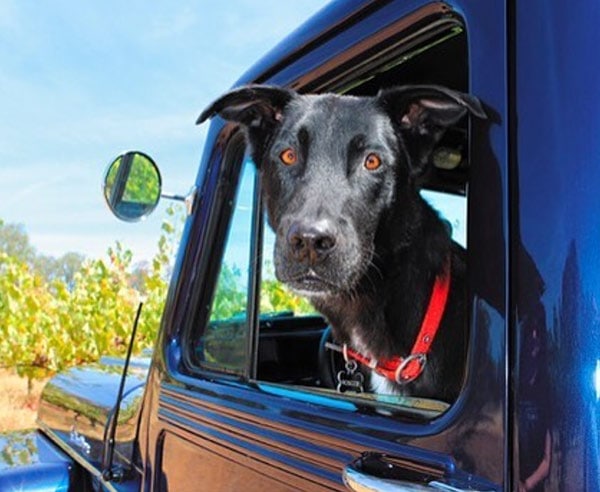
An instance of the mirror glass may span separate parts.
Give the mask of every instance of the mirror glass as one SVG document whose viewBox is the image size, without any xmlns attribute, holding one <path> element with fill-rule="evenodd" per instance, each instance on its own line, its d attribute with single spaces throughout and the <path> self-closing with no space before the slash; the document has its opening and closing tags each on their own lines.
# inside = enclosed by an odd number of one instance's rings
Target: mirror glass
<svg viewBox="0 0 600 492">
<path fill-rule="evenodd" d="M 137 221 L 143 219 L 153 211 L 159 201 L 161 193 L 161 177 L 156 163 L 146 154 L 136 151 L 131 151 L 117 157 L 109 166 L 104 179 L 104 197 L 109 207 L 116 217 L 125 221 Z"/>
</svg>

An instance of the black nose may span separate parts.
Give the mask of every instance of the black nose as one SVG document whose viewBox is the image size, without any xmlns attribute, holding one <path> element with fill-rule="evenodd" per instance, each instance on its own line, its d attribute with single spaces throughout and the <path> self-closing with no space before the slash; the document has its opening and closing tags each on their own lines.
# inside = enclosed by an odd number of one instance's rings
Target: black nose
<svg viewBox="0 0 600 492">
<path fill-rule="evenodd" d="M 326 257 L 329 252 L 335 248 L 336 242 L 335 235 L 329 222 L 323 220 L 313 223 L 307 223 L 299 221 L 293 222 L 288 231 L 287 238 L 289 249 L 294 259 L 300 262 L 307 262 L 312 265 L 316 264 Z"/>
</svg>

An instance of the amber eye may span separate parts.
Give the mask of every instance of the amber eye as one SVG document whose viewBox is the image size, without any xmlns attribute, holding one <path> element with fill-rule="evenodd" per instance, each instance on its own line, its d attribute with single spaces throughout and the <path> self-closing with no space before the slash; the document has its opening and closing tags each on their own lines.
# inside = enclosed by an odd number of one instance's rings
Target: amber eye
<svg viewBox="0 0 600 492">
<path fill-rule="evenodd" d="M 290 166 L 295 164 L 297 160 L 297 156 L 295 151 L 291 148 L 287 148 L 279 155 L 280 159 L 286 166 Z"/>
<path fill-rule="evenodd" d="M 369 154 L 366 158 L 363 166 L 368 170 L 373 171 L 377 169 L 381 166 L 381 160 L 379 156 L 373 153 Z"/>
</svg>

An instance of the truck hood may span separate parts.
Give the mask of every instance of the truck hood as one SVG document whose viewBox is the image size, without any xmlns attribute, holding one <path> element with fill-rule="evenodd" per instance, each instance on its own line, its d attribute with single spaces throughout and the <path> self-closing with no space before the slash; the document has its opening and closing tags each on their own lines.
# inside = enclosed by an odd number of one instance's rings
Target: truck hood
<svg viewBox="0 0 600 492">
<path fill-rule="evenodd" d="M 71 369 L 57 375 L 48 382 L 42 393 L 38 414 L 38 424 L 41 430 L 70 456 L 96 475 L 101 473 L 105 457 L 108 426 L 114 415 L 117 395 L 124 363 L 120 358 L 102 358 L 98 364 Z M 124 395 L 120 406 L 116 436 L 115 464 L 131 469 L 134 465 L 133 460 L 137 430 L 137 426 L 145 383 L 150 363 L 150 358 L 131 359 L 125 386 Z"/>
</svg>

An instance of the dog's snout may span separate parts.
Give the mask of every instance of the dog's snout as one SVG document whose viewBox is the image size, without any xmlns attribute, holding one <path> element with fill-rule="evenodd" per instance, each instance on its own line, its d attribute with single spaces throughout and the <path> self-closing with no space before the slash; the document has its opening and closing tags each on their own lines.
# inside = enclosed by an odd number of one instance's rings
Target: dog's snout
<svg viewBox="0 0 600 492">
<path fill-rule="evenodd" d="M 327 221 L 320 221 L 315 223 L 295 222 L 290 226 L 287 236 L 287 240 L 290 251 L 295 260 L 301 262 L 307 262 L 312 265 L 316 264 L 327 256 L 336 246 L 336 237 L 331 224 Z"/>
</svg>

